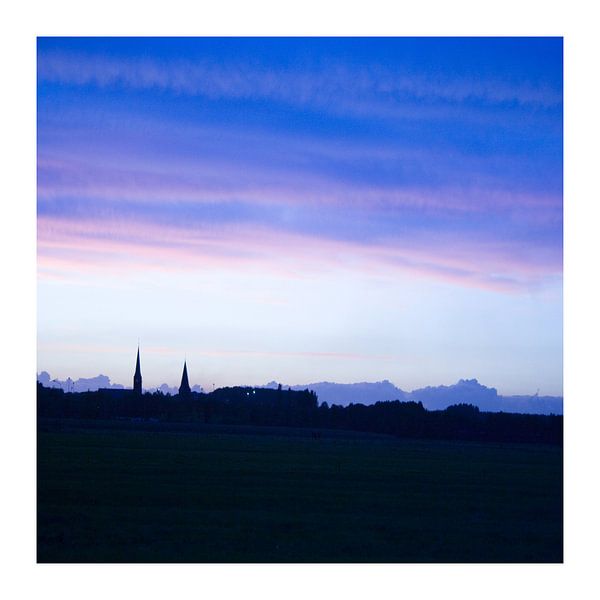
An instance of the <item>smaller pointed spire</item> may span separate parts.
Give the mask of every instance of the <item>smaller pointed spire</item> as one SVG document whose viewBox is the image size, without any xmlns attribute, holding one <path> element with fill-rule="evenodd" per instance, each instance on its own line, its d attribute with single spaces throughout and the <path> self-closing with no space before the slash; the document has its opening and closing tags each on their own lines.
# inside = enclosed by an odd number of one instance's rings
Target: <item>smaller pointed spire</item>
<svg viewBox="0 0 600 600">
<path fill-rule="evenodd" d="M 136 394 L 142 394 L 142 378 L 140 364 L 140 360 L 139 343 L 138 345 L 135 374 L 133 380 L 133 389 Z"/>
<path fill-rule="evenodd" d="M 181 384 L 179 388 L 179 395 L 188 395 L 191 393 L 191 389 L 189 385 L 187 370 L 187 365 L 185 360 L 182 375 Z"/>
</svg>

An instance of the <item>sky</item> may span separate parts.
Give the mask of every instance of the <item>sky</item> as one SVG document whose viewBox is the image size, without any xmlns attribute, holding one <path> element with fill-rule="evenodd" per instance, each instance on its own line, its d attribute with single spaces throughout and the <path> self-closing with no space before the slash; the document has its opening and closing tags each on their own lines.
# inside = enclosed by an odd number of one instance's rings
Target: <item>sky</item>
<svg viewBox="0 0 600 600">
<path fill-rule="evenodd" d="M 108 374 L 113 382 L 131 385 L 139 339 L 144 387 L 178 383 L 186 359 L 191 383 L 205 387 L 242 384 L 376 381 L 387 379 L 405 390 L 474 378 L 504 394 L 562 395 L 563 115 L 562 39 L 558 38 L 181 38 L 38 38 L 37 86 L 38 368 L 60 379 Z"/>
</svg>

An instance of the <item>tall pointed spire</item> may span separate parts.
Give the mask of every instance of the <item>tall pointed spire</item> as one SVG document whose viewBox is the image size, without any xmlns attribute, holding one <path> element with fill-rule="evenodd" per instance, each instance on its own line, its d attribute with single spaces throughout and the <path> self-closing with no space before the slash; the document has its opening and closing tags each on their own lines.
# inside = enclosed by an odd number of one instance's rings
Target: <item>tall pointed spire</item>
<svg viewBox="0 0 600 600">
<path fill-rule="evenodd" d="M 134 393 L 142 395 L 142 378 L 140 366 L 140 362 L 139 343 L 138 345 L 136 367 L 134 376 L 133 381 L 133 387 Z"/>
<path fill-rule="evenodd" d="M 179 388 L 179 395 L 189 395 L 191 392 L 188 379 L 187 368 L 186 361 L 184 361 L 183 373 L 182 374 L 181 384 Z"/>
</svg>

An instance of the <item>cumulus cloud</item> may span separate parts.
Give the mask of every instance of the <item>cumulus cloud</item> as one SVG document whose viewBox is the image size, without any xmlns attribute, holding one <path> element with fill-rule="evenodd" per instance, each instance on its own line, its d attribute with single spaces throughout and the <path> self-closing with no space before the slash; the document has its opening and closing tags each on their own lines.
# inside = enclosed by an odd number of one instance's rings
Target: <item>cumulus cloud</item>
<svg viewBox="0 0 600 600">
<path fill-rule="evenodd" d="M 462 379 L 453 385 L 430 386 L 407 392 L 397 387 L 387 380 L 370 383 L 366 382 L 349 384 L 326 382 L 293 385 L 290 389 L 299 390 L 309 389 L 315 391 L 320 402 L 345 406 L 352 403 L 370 404 L 395 400 L 421 402 L 427 410 L 444 410 L 449 406 L 462 403 L 475 405 L 483 412 L 509 412 L 533 414 L 563 414 L 563 398 L 551 396 L 499 396 L 497 390 L 481 384 L 475 379 Z M 277 388 L 277 382 L 271 382 L 264 387 Z M 287 389 L 288 385 L 282 384 L 283 389 Z"/>
<path fill-rule="evenodd" d="M 126 389 L 122 384 L 111 383 L 110 377 L 101 374 L 95 377 L 89 378 L 79 378 L 73 381 L 69 376 L 66 380 L 52 379 L 50 374 L 46 371 L 41 371 L 37 376 L 37 382 L 42 384 L 45 387 L 61 389 L 66 392 L 73 392 L 78 393 L 90 391 L 96 391 L 100 389 Z M 152 392 L 159 391 L 167 395 L 178 395 L 178 387 L 170 386 L 166 383 L 154 387 L 144 388 L 144 391 L 152 393 Z M 192 392 L 204 393 L 202 386 L 196 384 L 191 387 Z"/>
<path fill-rule="evenodd" d="M 79 378 L 73 381 L 70 377 L 65 380 L 51 379 L 49 372 L 43 371 L 37 375 L 37 381 L 46 387 L 57 388 L 63 389 L 66 392 L 80 392 L 95 391 L 108 388 L 113 389 L 122 389 L 125 387 L 120 384 L 113 384 L 108 376 L 101 374 L 95 377 L 89 378 Z"/>
</svg>

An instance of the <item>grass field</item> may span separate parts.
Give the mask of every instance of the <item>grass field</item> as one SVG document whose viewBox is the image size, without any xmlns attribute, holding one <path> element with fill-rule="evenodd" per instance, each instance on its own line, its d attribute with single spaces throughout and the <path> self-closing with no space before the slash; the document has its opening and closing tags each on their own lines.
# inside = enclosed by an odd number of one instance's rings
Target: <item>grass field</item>
<svg viewBox="0 0 600 600">
<path fill-rule="evenodd" d="M 562 562 L 562 449 L 548 446 L 406 441 L 382 437 L 339 434 L 312 440 L 310 433 L 287 435 L 285 430 L 228 432 L 208 429 L 194 433 L 104 430 L 39 431 L 38 436 L 38 562 L 527 562 Z"/>
</svg>

